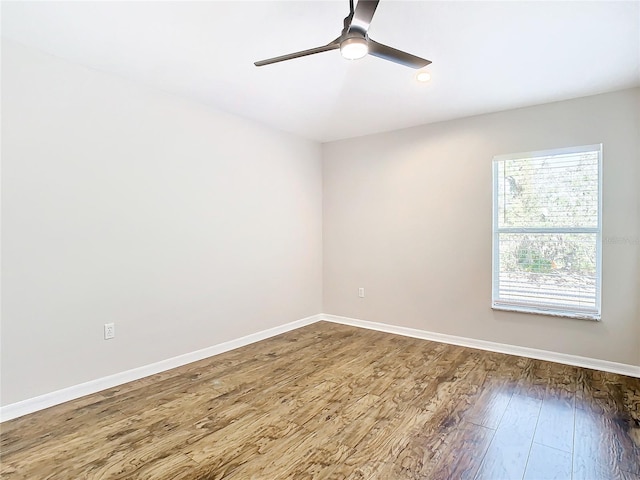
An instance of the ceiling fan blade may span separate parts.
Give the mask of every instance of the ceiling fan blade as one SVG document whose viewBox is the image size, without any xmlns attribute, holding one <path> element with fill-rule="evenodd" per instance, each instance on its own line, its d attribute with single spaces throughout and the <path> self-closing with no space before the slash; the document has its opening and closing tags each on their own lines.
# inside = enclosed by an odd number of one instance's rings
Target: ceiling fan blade
<svg viewBox="0 0 640 480">
<path fill-rule="evenodd" d="M 402 51 L 374 41 L 369 38 L 368 42 L 369 48 L 369 54 L 381 58 L 416 69 L 424 67 L 432 63 L 431 61 Z"/>
<path fill-rule="evenodd" d="M 378 4 L 380 0 L 358 0 L 348 32 L 351 32 L 355 30 L 363 34 L 366 34 L 369 28 L 372 19 Z"/>
<path fill-rule="evenodd" d="M 326 45 L 311 49 L 301 51 L 268 59 L 255 62 L 254 63 L 255 66 L 262 66 L 284 61 L 302 57 L 315 54 L 320 53 L 331 50 L 338 49 L 340 46 L 339 42 L 334 41 Z"/>
</svg>

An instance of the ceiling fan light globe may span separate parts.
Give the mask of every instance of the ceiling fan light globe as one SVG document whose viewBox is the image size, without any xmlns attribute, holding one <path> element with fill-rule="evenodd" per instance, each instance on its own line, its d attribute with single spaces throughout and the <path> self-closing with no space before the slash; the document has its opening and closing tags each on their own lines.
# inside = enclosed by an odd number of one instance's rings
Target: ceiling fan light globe
<svg viewBox="0 0 640 480">
<path fill-rule="evenodd" d="M 356 60 L 362 58 L 368 54 L 368 45 L 366 39 L 357 37 L 348 38 L 341 42 L 340 46 L 340 50 L 342 55 L 345 59 L 352 60 Z"/>
<path fill-rule="evenodd" d="M 425 83 L 430 81 L 431 79 L 431 75 L 429 72 L 423 71 L 419 71 L 416 76 L 416 79 L 420 82 Z"/>
</svg>

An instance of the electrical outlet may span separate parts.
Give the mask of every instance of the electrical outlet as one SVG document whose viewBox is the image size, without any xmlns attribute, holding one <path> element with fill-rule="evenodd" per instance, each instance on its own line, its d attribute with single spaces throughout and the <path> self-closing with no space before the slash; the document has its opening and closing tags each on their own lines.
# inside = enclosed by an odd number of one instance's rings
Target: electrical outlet
<svg viewBox="0 0 640 480">
<path fill-rule="evenodd" d="M 106 323 L 108 324 L 104 324 L 104 338 L 105 340 L 114 338 L 115 336 L 115 324 L 113 323 Z"/>
<path fill-rule="evenodd" d="M 360 287 L 358 290 L 358 294 L 360 298 L 364 298 L 365 297 L 365 293 L 364 288 Z"/>
</svg>

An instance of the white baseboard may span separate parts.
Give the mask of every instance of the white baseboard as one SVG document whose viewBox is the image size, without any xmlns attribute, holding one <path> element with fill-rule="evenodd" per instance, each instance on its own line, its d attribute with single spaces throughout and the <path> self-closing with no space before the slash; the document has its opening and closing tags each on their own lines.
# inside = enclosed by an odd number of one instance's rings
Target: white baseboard
<svg viewBox="0 0 640 480">
<path fill-rule="evenodd" d="M 178 367 L 266 339 L 316 322 L 321 320 L 321 315 L 314 315 L 223 343 L 147 365 L 93 380 L 11 404 L 0 407 L 0 423 L 56 405 L 107 389 Z"/>
<path fill-rule="evenodd" d="M 625 364 L 585 357 L 554 352 L 537 349 L 468 338 L 426 331 L 410 328 L 326 314 L 322 314 L 321 319 L 326 321 L 411 337 L 495 352 L 531 358 L 603 371 L 640 378 L 640 366 Z"/>
<path fill-rule="evenodd" d="M 91 394 L 181 366 L 257 342 L 322 320 L 347 325 L 411 337 L 467 347 L 548 361 L 631 376 L 640 378 L 640 366 L 631 365 L 572 355 L 451 335 L 327 314 L 318 314 L 203 349 L 80 384 L 4 406 L 0 407 L 0 423 L 9 420 Z"/>
</svg>

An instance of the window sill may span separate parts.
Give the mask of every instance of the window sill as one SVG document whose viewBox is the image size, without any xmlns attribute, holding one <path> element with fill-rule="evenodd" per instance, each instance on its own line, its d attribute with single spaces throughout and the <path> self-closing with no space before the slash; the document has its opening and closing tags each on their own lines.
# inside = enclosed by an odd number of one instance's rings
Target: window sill
<svg viewBox="0 0 640 480">
<path fill-rule="evenodd" d="M 597 321 L 601 321 L 601 315 L 597 314 L 574 312 L 568 312 L 524 307 L 504 305 L 493 305 L 492 309 L 496 311 L 504 311 L 522 313 L 534 314 L 558 317 L 577 319 L 584 320 Z"/>
</svg>

